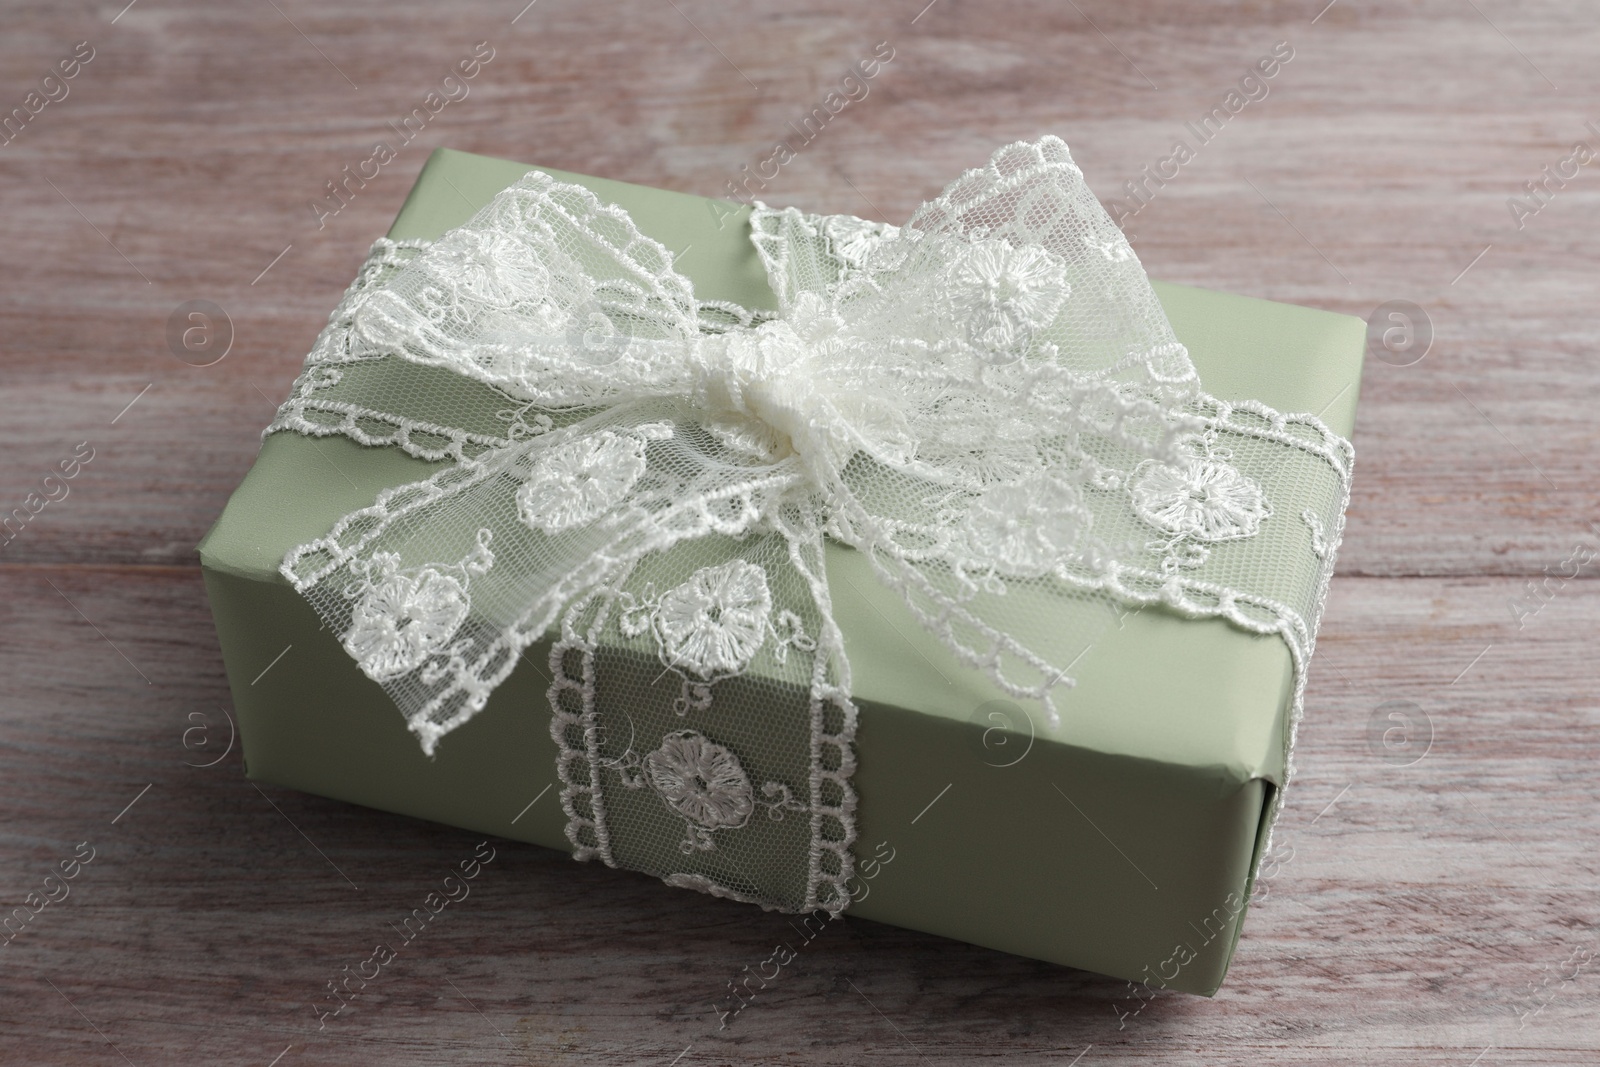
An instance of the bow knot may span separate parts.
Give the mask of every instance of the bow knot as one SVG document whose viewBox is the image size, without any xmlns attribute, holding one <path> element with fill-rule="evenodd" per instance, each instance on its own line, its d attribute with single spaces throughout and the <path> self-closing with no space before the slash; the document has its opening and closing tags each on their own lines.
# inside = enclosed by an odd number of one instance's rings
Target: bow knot
<svg viewBox="0 0 1600 1067">
<path fill-rule="evenodd" d="M 855 435 L 871 429 L 874 420 L 847 415 L 857 407 L 836 372 L 853 354 L 844 336 L 845 324 L 816 294 L 806 293 L 787 316 L 768 321 L 753 329 L 697 338 L 688 357 L 691 370 L 690 403 L 701 414 L 704 427 L 732 450 L 759 461 L 776 462 L 793 456 L 807 472 L 812 485 L 824 485 L 843 468 L 855 446 Z"/>
<path fill-rule="evenodd" d="M 826 402 L 821 385 L 809 372 L 814 354 L 789 323 L 781 319 L 766 323 L 752 331 L 741 331 L 699 339 L 691 357 L 692 384 L 689 397 L 694 409 L 704 413 L 706 424 L 731 447 L 759 459 L 774 461 L 793 455 L 816 455 L 818 426 L 824 421 L 823 408 Z"/>
</svg>

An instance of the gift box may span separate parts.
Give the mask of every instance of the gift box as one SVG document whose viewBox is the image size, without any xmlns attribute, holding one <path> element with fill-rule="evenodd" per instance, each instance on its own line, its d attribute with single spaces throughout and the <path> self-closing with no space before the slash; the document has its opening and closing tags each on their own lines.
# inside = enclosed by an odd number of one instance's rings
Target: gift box
<svg viewBox="0 0 1600 1067">
<path fill-rule="evenodd" d="M 833 611 L 854 673 L 856 834 L 849 914 L 1166 988 L 1210 995 L 1224 980 L 1285 780 L 1302 664 L 1282 637 L 1151 603 L 1104 615 L 1082 604 L 1061 604 L 1041 642 L 1082 644 L 1071 665 L 1075 686 L 1058 700 L 1059 724 L 1002 690 L 983 672 L 957 662 L 857 552 L 830 539 L 824 555 Z M 251 779 L 571 852 L 571 813 L 559 803 L 561 746 L 550 725 L 551 634 L 527 649 L 481 710 L 426 756 L 389 698 L 281 572 L 285 558 L 388 489 L 416 482 L 444 466 L 385 443 L 379 426 L 371 434 L 275 432 L 266 436 L 258 458 L 199 549 L 231 687 L 246 770 Z M 1336 435 L 1352 431 L 1366 324 L 1348 316 L 1156 282 L 1154 292 L 1210 395 L 1314 414 Z M 749 232 L 749 207 L 557 171 L 545 172 L 627 210 L 643 233 L 665 245 L 699 297 L 760 311 L 777 305 Z M 428 161 L 388 236 L 398 242 L 438 239 L 535 167 L 440 149 Z M 1330 565 L 1338 530 L 1312 516 L 1304 533 Z M 636 665 L 645 686 L 660 666 L 652 660 Z"/>
</svg>

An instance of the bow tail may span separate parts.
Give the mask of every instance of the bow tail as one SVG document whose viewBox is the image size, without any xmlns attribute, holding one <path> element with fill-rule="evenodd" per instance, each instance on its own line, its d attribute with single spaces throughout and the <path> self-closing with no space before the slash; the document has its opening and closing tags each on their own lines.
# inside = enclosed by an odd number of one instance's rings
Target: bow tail
<svg viewBox="0 0 1600 1067">
<path fill-rule="evenodd" d="M 843 911 L 852 895 L 855 794 L 851 782 L 856 712 L 848 694 L 848 667 L 827 607 L 821 536 L 815 527 L 771 515 L 760 531 L 738 538 L 715 535 L 640 559 L 569 606 L 551 652 L 549 697 L 568 836 L 576 856 L 651 874 L 671 884 L 788 912 Z"/>
<path fill-rule="evenodd" d="M 430 755 L 441 737 L 483 708 L 494 690 L 512 671 L 525 648 L 545 634 L 572 600 L 607 581 L 641 554 L 693 532 L 698 518 L 640 504 L 643 498 L 671 496 L 644 473 L 646 449 L 653 439 L 669 432 L 648 403 L 607 410 L 556 431 L 489 449 L 435 473 L 425 480 L 384 490 L 370 506 L 342 518 L 326 536 L 291 551 L 279 570 L 306 597 L 360 668 L 390 694 Z M 595 476 L 635 463 L 635 480 L 623 486 Z"/>
<path fill-rule="evenodd" d="M 943 644 L 956 661 L 987 676 L 996 697 L 1040 704 L 1050 730 L 1062 724 L 1055 691 L 1075 685 L 1069 673 L 1102 635 L 1132 609 L 1107 590 L 1099 544 L 1085 532 L 1082 543 L 1067 551 L 1018 535 L 1071 511 L 1046 511 L 1044 521 L 1024 512 L 1021 520 L 987 518 L 980 530 L 1014 551 L 1007 557 L 975 552 L 969 540 L 964 548 L 940 544 L 972 535 L 958 525 L 909 522 L 905 508 L 893 509 L 891 500 L 861 483 L 870 473 L 835 488 L 829 532 L 866 557 L 880 584 L 898 593 L 918 626 Z M 1079 489 L 1074 508 L 1085 512 L 1071 519 L 1086 532 L 1095 520 L 1086 512 L 1107 506 Z M 931 491 L 918 499 L 929 513 L 951 498 Z"/>
<path fill-rule="evenodd" d="M 593 580 L 598 567 L 570 567 L 560 557 L 523 558 L 516 578 L 502 560 L 517 535 L 502 503 L 528 456 L 525 444 L 490 451 L 476 461 L 444 468 L 429 479 L 384 491 L 372 505 L 343 518 L 328 535 L 293 551 L 280 569 L 310 603 L 364 673 L 385 687 L 430 756 L 440 738 L 484 706 L 492 690 L 511 672 L 521 651 L 553 621 L 561 606 L 561 593 Z M 522 590 L 541 589 L 541 594 L 518 597 Z"/>
<path fill-rule="evenodd" d="M 792 570 L 804 580 L 817 613 L 818 633 L 813 657 L 808 706 L 811 730 L 812 847 L 809 858 L 810 910 L 823 909 L 835 915 L 865 893 L 865 885 L 856 878 L 853 846 L 856 839 L 855 813 L 858 799 L 852 782 L 856 766 L 854 745 L 858 714 L 852 695 L 852 678 L 842 636 L 835 621 L 826 575 L 823 535 L 814 513 L 789 510 L 780 515 L 778 525 L 783 534 Z"/>
</svg>

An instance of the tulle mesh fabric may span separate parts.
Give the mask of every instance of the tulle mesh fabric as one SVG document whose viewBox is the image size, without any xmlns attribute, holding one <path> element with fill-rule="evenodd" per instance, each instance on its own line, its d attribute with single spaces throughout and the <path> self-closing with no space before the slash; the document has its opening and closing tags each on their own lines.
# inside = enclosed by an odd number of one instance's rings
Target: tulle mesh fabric
<svg viewBox="0 0 1600 1067">
<path fill-rule="evenodd" d="M 1070 663 L 1119 609 L 1153 603 L 1285 638 L 1296 664 L 1294 719 L 1347 501 L 1351 448 L 1315 419 L 1205 395 L 1134 254 L 1057 138 L 1006 146 L 899 227 L 759 207 L 750 224 L 781 308 L 777 317 L 699 301 L 663 247 L 585 189 L 530 172 L 465 225 L 431 244 L 380 242 L 315 347 L 271 430 L 342 435 L 442 463 L 429 480 L 392 489 L 286 559 L 283 569 L 365 670 L 392 695 L 427 752 L 480 708 L 533 642 L 553 632 L 549 700 L 575 854 L 652 873 L 673 884 L 791 911 L 845 908 L 853 866 L 855 706 L 822 558 L 825 537 L 855 548 L 956 658 L 1056 719 L 1052 690 L 1071 684 Z"/>
</svg>

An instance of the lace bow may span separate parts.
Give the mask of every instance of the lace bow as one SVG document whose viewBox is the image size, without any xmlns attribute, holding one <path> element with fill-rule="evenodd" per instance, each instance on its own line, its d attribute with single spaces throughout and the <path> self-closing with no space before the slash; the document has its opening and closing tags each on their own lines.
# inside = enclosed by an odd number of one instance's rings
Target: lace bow
<svg viewBox="0 0 1600 1067">
<path fill-rule="evenodd" d="M 1063 606 L 1159 603 L 1286 636 L 1300 665 L 1309 649 L 1343 512 L 1349 449 L 1314 419 L 1206 397 L 1133 252 L 1086 186 L 1064 143 L 1052 137 L 1004 148 L 897 227 L 757 207 L 751 233 L 780 304 L 777 316 L 698 300 L 666 249 L 586 190 L 533 171 L 433 245 L 381 243 L 325 332 L 273 428 L 347 436 L 448 463 L 427 480 L 389 490 L 284 561 L 282 572 L 313 604 L 364 672 L 392 694 L 426 751 L 481 708 L 531 644 L 552 633 L 549 696 L 571 841 L 578 856 L 652 872 L 672 883 L 788 910 L 843 909 L 850 897 L 855 719 L 848 663 L 829 593 L 825 540 L 853 547 L 954 657 L 1057 721 L 1052 689 L 1069 685 L 1070 652 L 1051 628 Z M 1267 573 L 1229 545 L 1255 536 L 1275 511 L 1260 480 L 1242 471 L 1286 450 L 1311 462 L 1283 495 L 1304 506 L 1314 564 Z"/>
</svg>

